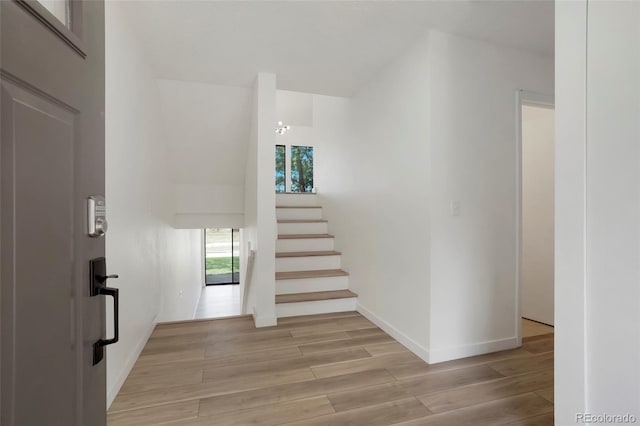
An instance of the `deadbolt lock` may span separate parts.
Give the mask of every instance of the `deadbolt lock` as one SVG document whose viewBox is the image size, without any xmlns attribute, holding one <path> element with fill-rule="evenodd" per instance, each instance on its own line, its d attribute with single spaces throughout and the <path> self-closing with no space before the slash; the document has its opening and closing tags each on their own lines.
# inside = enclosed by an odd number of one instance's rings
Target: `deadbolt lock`
<svg viewBox="0 0 640 426">
<path fill-rule="evenodd" d="M 88 215 L 87 219 L 88 223 L 88 234 L 90 237 L 97 238 L 104 236 L 108 228 L 108 223 L 106 219 L 106 205 L 104 197 L 99 195 L 88 196 L 87 203 L 87 209 Z"/>
</svg>

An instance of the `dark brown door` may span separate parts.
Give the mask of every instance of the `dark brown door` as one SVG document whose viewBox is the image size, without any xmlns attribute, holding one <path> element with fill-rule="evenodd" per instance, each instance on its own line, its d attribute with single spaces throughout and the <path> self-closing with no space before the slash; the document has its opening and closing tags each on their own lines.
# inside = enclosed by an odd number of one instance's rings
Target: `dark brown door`
<svg viewBox="0 0 640 426">
<path fill-rule="evenodd" d="M 0 341 L 1 421 L 2 426 L 74 425 L 99 426 L 105 425 L 105 360 L 94 366 L 92 344 L 104 335 L 104 297 L 89 297 L 89 260 L 104 255 L 104 240 L 87 235 L 87 196 L 104 194 L 104 4 L 100 1 L 4 1 L 0 2 L 1 43 L 0 48 L 0 243 L 1 337 Z"/>
</svg>

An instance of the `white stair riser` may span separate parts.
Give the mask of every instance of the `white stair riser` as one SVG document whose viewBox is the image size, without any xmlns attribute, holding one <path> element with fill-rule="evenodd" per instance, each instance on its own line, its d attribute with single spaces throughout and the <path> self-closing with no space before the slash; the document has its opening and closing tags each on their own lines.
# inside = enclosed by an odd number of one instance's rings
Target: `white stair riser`
<svg viewBox="0 0 640 426">
<path fill-rule="evenodd" d="M 276 272 L 306 271 L 317 270 L 340 269 L 341 261 L 341 255 L 333 255 L 331 256 L 312 256 L 296 257 L 276 258 Z"/>
<path fill-rule="evenodd" d="M 278 223 L 278 234 L 324 234 L 328 233 L 328 226 L 327 222 L 314 222 L 310 223 Z"/>
<path fill-rule="evenodd" d="M 290 219 L 322 219 L 322 208 L 276 208 L 276 215 L 277 219 Z"/>
<path fill-rule="evenodd" d="M 276 317 L 279 318 L 297 316 L 319 314 L 327 313 L 352 311 L 356 310 L 356 297 L 352 298 L 337 299 L 302 302 L 276 304 Z"/>
<path fill-rule="evenodd" d="M 278 239 L 276 242 L 276 252 L 287 252 L 310 251 L 325 251 L 334 249 L 334 238 L 303 238 L 301 239 Z"/>
<path fill-rule="evenodd" d="M 276 295 L 286 294 L 305 293 L 323 291 L 348 290 L 348 276 L 338 276 L 336 277 L 329 277 L 306 279 L 298 279 L 276 280 Z"/>
<path fill-rule="evenodd" d="M 317 206 L 317 196 L 314 194 L 276 194 L 276 205 L 297 206 Z"/>
</svg>

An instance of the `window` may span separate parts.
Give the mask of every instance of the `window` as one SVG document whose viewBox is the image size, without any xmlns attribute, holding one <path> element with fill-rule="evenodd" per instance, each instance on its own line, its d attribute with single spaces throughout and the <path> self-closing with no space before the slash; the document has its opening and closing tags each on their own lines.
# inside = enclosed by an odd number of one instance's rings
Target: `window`
<svg viewBox="0 0 640 426">
<path fill-rule="evenodd" d="M 223 228 L 215 228 L 211 229 L 205 229 L 205 285 L 234 284 L 239 283 L 239 233 L 238 229 Z"/>
<path fill-rule="evenodd" d="M 286 161 L 285 156 L 286 150 L 284 145 L 276 145 L 275 160 L 275 182 L 276 192 L 286 192 Z"/>
<path fill-rule="evenodd" d="M 70 4 L 69 0 L 39 0 L 39 3 L 45 8 L 67 28 L 71 28 L 71 22 L 70 17 L 71 15 Z"/>
<path fill-rule="evenodd" d="M 313 147 L 305 146 L 291 146 L 291 192 L 311 192 L 314 186 L 313 181 Z"/>
</svg>

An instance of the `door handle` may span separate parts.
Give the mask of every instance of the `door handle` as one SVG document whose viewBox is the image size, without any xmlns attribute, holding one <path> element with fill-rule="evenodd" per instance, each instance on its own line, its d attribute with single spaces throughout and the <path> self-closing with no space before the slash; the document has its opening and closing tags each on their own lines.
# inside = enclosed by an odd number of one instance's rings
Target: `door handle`
<svg viewBox="0 0 640 426">
<path fill-rule="evenodd" d="M 106 281 L 106 279 L 115 279 L 119 278 L 119 275 L 115 274 L 111 274 L 109 275 L 108 275 L 101 277 L 104 280 L 102 281 Z"/>
<path fill-rule="evenodd" d="M 105 339 L 101 338 L 93 343 L 93 365 L 98 364 L 104 357 L 104 347 L 111 344 L 118 342 L 119 338 L 119 289 L 106 286 L 107 280 L 118 278 L 118 275 L 106 275 L 106 262 L 104 257 L 90 260 L 90 296 L 104 295 L 113 297 L 113 309 L 114 331 L 114 337 L 110 339 Z"/>
<path fill-rule="evenodd" d="M 110 339 L 100 339 L 93 344 L 94 353 L 93 358 L 93 365 L 95 365 L 103 359 L 104 355 L 104 347 L 111 344 L 118 342 L 119 338 L 119 288 L 103 287 L 98 290 L 98 294 L 113 297 L 113 309 L 114 331 L 114 337 Z"/>
</svg>

